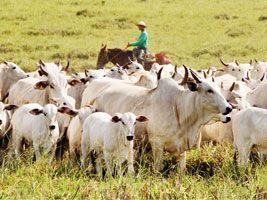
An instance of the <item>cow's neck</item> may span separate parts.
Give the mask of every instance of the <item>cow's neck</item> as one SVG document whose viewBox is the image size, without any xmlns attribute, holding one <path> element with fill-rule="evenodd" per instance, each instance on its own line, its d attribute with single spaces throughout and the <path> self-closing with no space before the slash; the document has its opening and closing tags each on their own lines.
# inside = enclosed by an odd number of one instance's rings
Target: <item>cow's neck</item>
<svg viewBox="0 0 267 200">
<path fill-rule="evenodd" d="M 178 94 L 177 93 L 176 102 L 176 119 L 179 127 L 181 131 L 180 130 L 181 137 L 182 137 L 187 140 L 187 147 L 188 149 L 195 145 L 197 141 L 199 130 L 199 128 L 203 125 L 207 124 L 212 118 L 212 117 L 216 114 L 206 110 L 204 110 L 201 98 L 197 92 L 192 92 L 188 90 L 185 90 Z"/>
</svg>

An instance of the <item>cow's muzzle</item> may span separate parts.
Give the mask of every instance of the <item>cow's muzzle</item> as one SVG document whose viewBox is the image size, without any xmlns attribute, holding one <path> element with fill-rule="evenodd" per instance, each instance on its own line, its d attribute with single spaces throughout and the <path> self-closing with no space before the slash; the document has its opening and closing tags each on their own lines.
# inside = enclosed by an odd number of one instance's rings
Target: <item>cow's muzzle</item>
<svg viewBox="0 0 267 200">
<path fill-rule="evenodd" d="M 227 116 L 225 121 L 223 121 L 223 123 L 227 123 L 231 121 L 231 117 L 229 117 Z"/>
<path fill-rule="evenodd" d="M 49 125 L 49 128 L 51 131 L 55 129 L 55 125 L 51 125 L 50 127 Z"/>
<path fill-rule="evenodd" d="M 132 141 L 134 137 L 135 136 L 128 136 L 126 137 L 128 141 Z"/>
<path fill-rule="evenodd" d="M 232 110 L 232 108 L 231 107 L 227 107 L 225 112 L 222 114 L 225 115 L 229 114 Z"/>
</svg>

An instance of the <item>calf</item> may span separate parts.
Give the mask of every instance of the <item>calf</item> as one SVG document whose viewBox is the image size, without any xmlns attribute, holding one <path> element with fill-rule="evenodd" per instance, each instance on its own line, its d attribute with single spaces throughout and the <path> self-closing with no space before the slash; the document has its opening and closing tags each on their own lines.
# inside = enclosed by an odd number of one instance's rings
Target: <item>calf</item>
<svg viewBox="0 0 267 200">
<path fill-rule="evenodd" d="M 91 114 L 97 110 L 93 107 L 91 106 L 87 106 L 80 109 L 79 108 L 78 115 L 73 118 L 72 119 L 69 125 L 67 132 L 67 136 L 69 143 L 69 152 L 70 160 L 74 163 L 76 160 L 81 151 L 81 132 L 84 120 Z"/>
<path fill-rule="evenodd" d="M 234 138 L 234 143 L 235 149 L 239 155 L 239 164 L 243 165 L 248 162 L 250 153 L 252 150 L 256 150 L 262 153 L 267 154 L 267 136 L 266 132 L 267 126 L 266 122 L 267 118 L 267 112 L 265 109 L 253 107 L 249 107 L 237 113 L 233 118 L 233 123 L 232 127 Z"/>
<path fill-rule="evenodd" d="M 56 117 L 57 111 L 71 115 L 77 114 L 76 112 L 66 107 L 57 108 L 54 104 L 48 104 L 44 106 L 45 107 L 35 103 L 30 104 L 25 104 L 15 111 L 13 116 L 11 120 L 11 124 L 13 129 L 12 134 L 12 145 L 16 155 L 19 155 L 21 146 L 22 139 L 26 139 L 28 141 L 32 141 L 36 157 L 37 160 L 41 157 L 40 148 L 42 147 L 45 153 L 49 153 L 49 163 L 51 163 L 54 155 L 57 141 L 59 137 L 59 130 L 58 123 Z"/>
<path fill-rule="evenodd" d="M 90 151 L 94 150 L 98 153 L 103 153 L 104 158 L 108 172 L 111 173 L 111 168 L 113 163 L 115 163 L 119 166 L 126 160 L 128 160 L 128 172 L 134 172 L 133 162 L 134 156 L 133 147 L 133 143 L 135 128 L 136 120 L 141 122 L 149 120 L 143 116 L 136 116 L 132 113 L 128 112 L 123 114 L 118 113 L 112 117 L 108 113 L 99 112 L 91 115 L 85 120 L 83 125 L 82 142 L 81 146 L 82 150 L 82 154 L 81 163 L 83 167 L 85 165 L 85 161 L 89 152 Z"/>
</svg>

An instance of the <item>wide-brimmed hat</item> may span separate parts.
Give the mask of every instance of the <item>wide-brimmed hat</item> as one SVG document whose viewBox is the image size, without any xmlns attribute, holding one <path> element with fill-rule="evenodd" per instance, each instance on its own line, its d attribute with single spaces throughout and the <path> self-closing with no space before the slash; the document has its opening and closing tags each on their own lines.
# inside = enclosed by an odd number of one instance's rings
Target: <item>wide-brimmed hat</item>
<svg viewBox="0 0 267 200">
<path fill-rule="evenodd" d="M 141 21 L 135 25 L 140 26 L 146 27 L 146 25 L 144 21 Z"/>
</svg>

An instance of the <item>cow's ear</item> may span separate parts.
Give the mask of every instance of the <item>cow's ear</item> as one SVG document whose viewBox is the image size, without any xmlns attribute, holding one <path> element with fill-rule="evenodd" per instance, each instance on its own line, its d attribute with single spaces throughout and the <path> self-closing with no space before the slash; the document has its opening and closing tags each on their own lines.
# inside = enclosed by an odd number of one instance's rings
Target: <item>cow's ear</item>
<svg viewBox="0 0 267 200">
<path fill-rule="evenodd" d="M 187 85 L 189 89 L 190 90 L 194 92 L 198 90 L 198 84 L 194 82 L 190 81 L 191 82 L 187 82 Z"/>
<path fill-rule="evenodd" d="M 14 105 L 9 104 L 11 105 L 6 105 L 4 109 L 7 110 L 13 110 L 18 108 L 18 106 Z"/>
<path fill-rule="evenodd" d="M 43 110 L 41 110 L 37 108 L 36 109 L 32 109 L 32 110 L 28 112 L 34 115 L 38 115 L 43 113 Z"/>
<path fill-rule="evenodd" d="M 137 116 L 136 119 L 137 121 L 142 122 L 148 121 L 148 118 L 144 117 L 146 116 L 139 115 L 141 116 Z"/>
<path fill-rule="evenodd" d="M 46 88 L 49 84 L 48 81 L 40 81 L 36 83 L 34 87 L 36 89 L 42 90 Z"/>
<path fill-rule="evenodd" d="M 67 114 L 74 117 L 78 114 L 78 112 L 71 109 L 67 107 L 63 106 L 63 107 L 58 108 L 58 112 L 62 113 Z"/>
<path fill-rule="evenodd" d="M 72 86 L 74 86 L 82 82 L 78 79 L 71 79 L 73 80 L 68 80 L 68 84 Z"/>
<path fill-rule="evenodd" d="M 80 81 L 84 84 L 86 84 L 90 79 L 90 77 L 85 77 L 87 78 L 81 78 Z"/>
<path fill-rule="evenodd" d="M 119 122 L 120 120 L 121 122 L 121 118 L 115 115 L 115 116 L 112 117 L 111 121 L 115 123 Z"/>
</svg>

